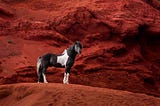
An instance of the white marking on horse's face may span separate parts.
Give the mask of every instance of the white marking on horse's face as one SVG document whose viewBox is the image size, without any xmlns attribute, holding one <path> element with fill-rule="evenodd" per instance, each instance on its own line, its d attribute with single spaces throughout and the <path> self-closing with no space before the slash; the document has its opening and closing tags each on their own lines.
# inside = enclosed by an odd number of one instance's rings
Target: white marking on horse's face
<svg viewBox="0 0 160 106">
<path fill-rule="evenodd" d="M 81 48 L 79 46 L 75 45 L 75 50 L 79 55 L 81 52 Z"/>
<path fill-rule="evenodd" d="M 67 50 L 65 50 L 61 56 L 57 56 L 57 63 L 59 63 L 63 66 L 66 66 L 67 61 L 69 56 L 68 57 Z"/>
</svg>

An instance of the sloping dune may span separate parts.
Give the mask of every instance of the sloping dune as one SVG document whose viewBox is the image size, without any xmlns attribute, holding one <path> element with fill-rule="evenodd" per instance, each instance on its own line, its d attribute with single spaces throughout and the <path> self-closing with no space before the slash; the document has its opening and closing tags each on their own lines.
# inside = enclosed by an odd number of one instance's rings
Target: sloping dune
<svg viewBox="0 0 160 106">
<path fill-rule="evenodd" d="M 85 105 L 92 106 L 101 106 L 99 105 L 106 106 L 159 106 L 160 102 L 160 98 L 152 97 L 153 96 L 148 96 L 144 94 L 127 92 L 128 91 L 113 90 L 105 88 L 92 87 L 86 86 L 69 84 L 69 85 L 60 84 L 52 83 L 47 84 L 27 83 L 19 83 L 21 84 L 16 84 L 4 85 L 0 86 L 0 106 L 56 106 L 66 106 L 70 105 L 75 106 L 87 106 Z"/>
</svg>

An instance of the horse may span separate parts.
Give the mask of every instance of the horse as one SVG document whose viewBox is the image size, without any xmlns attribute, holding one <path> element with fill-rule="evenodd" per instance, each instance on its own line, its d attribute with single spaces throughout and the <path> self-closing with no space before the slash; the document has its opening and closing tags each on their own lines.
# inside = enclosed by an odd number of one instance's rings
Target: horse
<svg viewBox="0 0 160 106">
<path fill-rule="evenodd" d="M 65 68 L 64 76 L 63 81 L 64 84 L 69 84 L 69 76 L 71 68 L 73 65 L 77 54 L 81 54 L 82 50 L 82 44 L 78 41 L 75 42 L 75 43 L 68 48 L 64 50 L 65 51 L 61 54 L 56 54 L 48 53 L 43 55 L 39 57 L 38 56 L 37 65 L 37 69 L 38 83 L 42 82 L 44 83 L 48 83 L 46 77 L 46 71 L 48 67 L 53 67 L 51 66 L 58 68 Z"/>
</svg>

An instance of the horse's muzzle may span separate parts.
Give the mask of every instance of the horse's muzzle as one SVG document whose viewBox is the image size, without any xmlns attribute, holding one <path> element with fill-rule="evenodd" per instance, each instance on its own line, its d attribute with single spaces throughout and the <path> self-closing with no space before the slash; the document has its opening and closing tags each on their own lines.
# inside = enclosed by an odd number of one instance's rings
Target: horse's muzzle
<svg viewBox="0 0 160 106">
<path fill-rule="evenodd" d="M 82 51 L 80 50 L 79 49 L 78 54 L 81 54 Z"/>
</svg>

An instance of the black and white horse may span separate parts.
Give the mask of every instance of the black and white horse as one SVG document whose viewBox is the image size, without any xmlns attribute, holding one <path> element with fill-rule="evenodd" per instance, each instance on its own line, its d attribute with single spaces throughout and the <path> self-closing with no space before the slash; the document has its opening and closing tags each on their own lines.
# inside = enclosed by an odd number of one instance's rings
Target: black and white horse
<svg viewBox="0 0 160 106">
<path fill-rule="evenodd" d="M 42 82 L 47 83 L 46 77 L 45 73 L 46 73 L 47 68 L 52 66 L 60 68 L 65 68 L 65 70 L 63 82 L 64 84 L 68 84 L 69 83 L 68 81 L 71 67 L 73 66 L 76 56 L 76 55 L 81 53 L 82 48 L 82 44 L 78 41 L 77 41 L 67 49 L 65 49 L 63 53 L 59 55 L 50 53 L 48 53 L 38 58 L 37 64 L 37 68 L 38 82 Z"/>
</svg>

